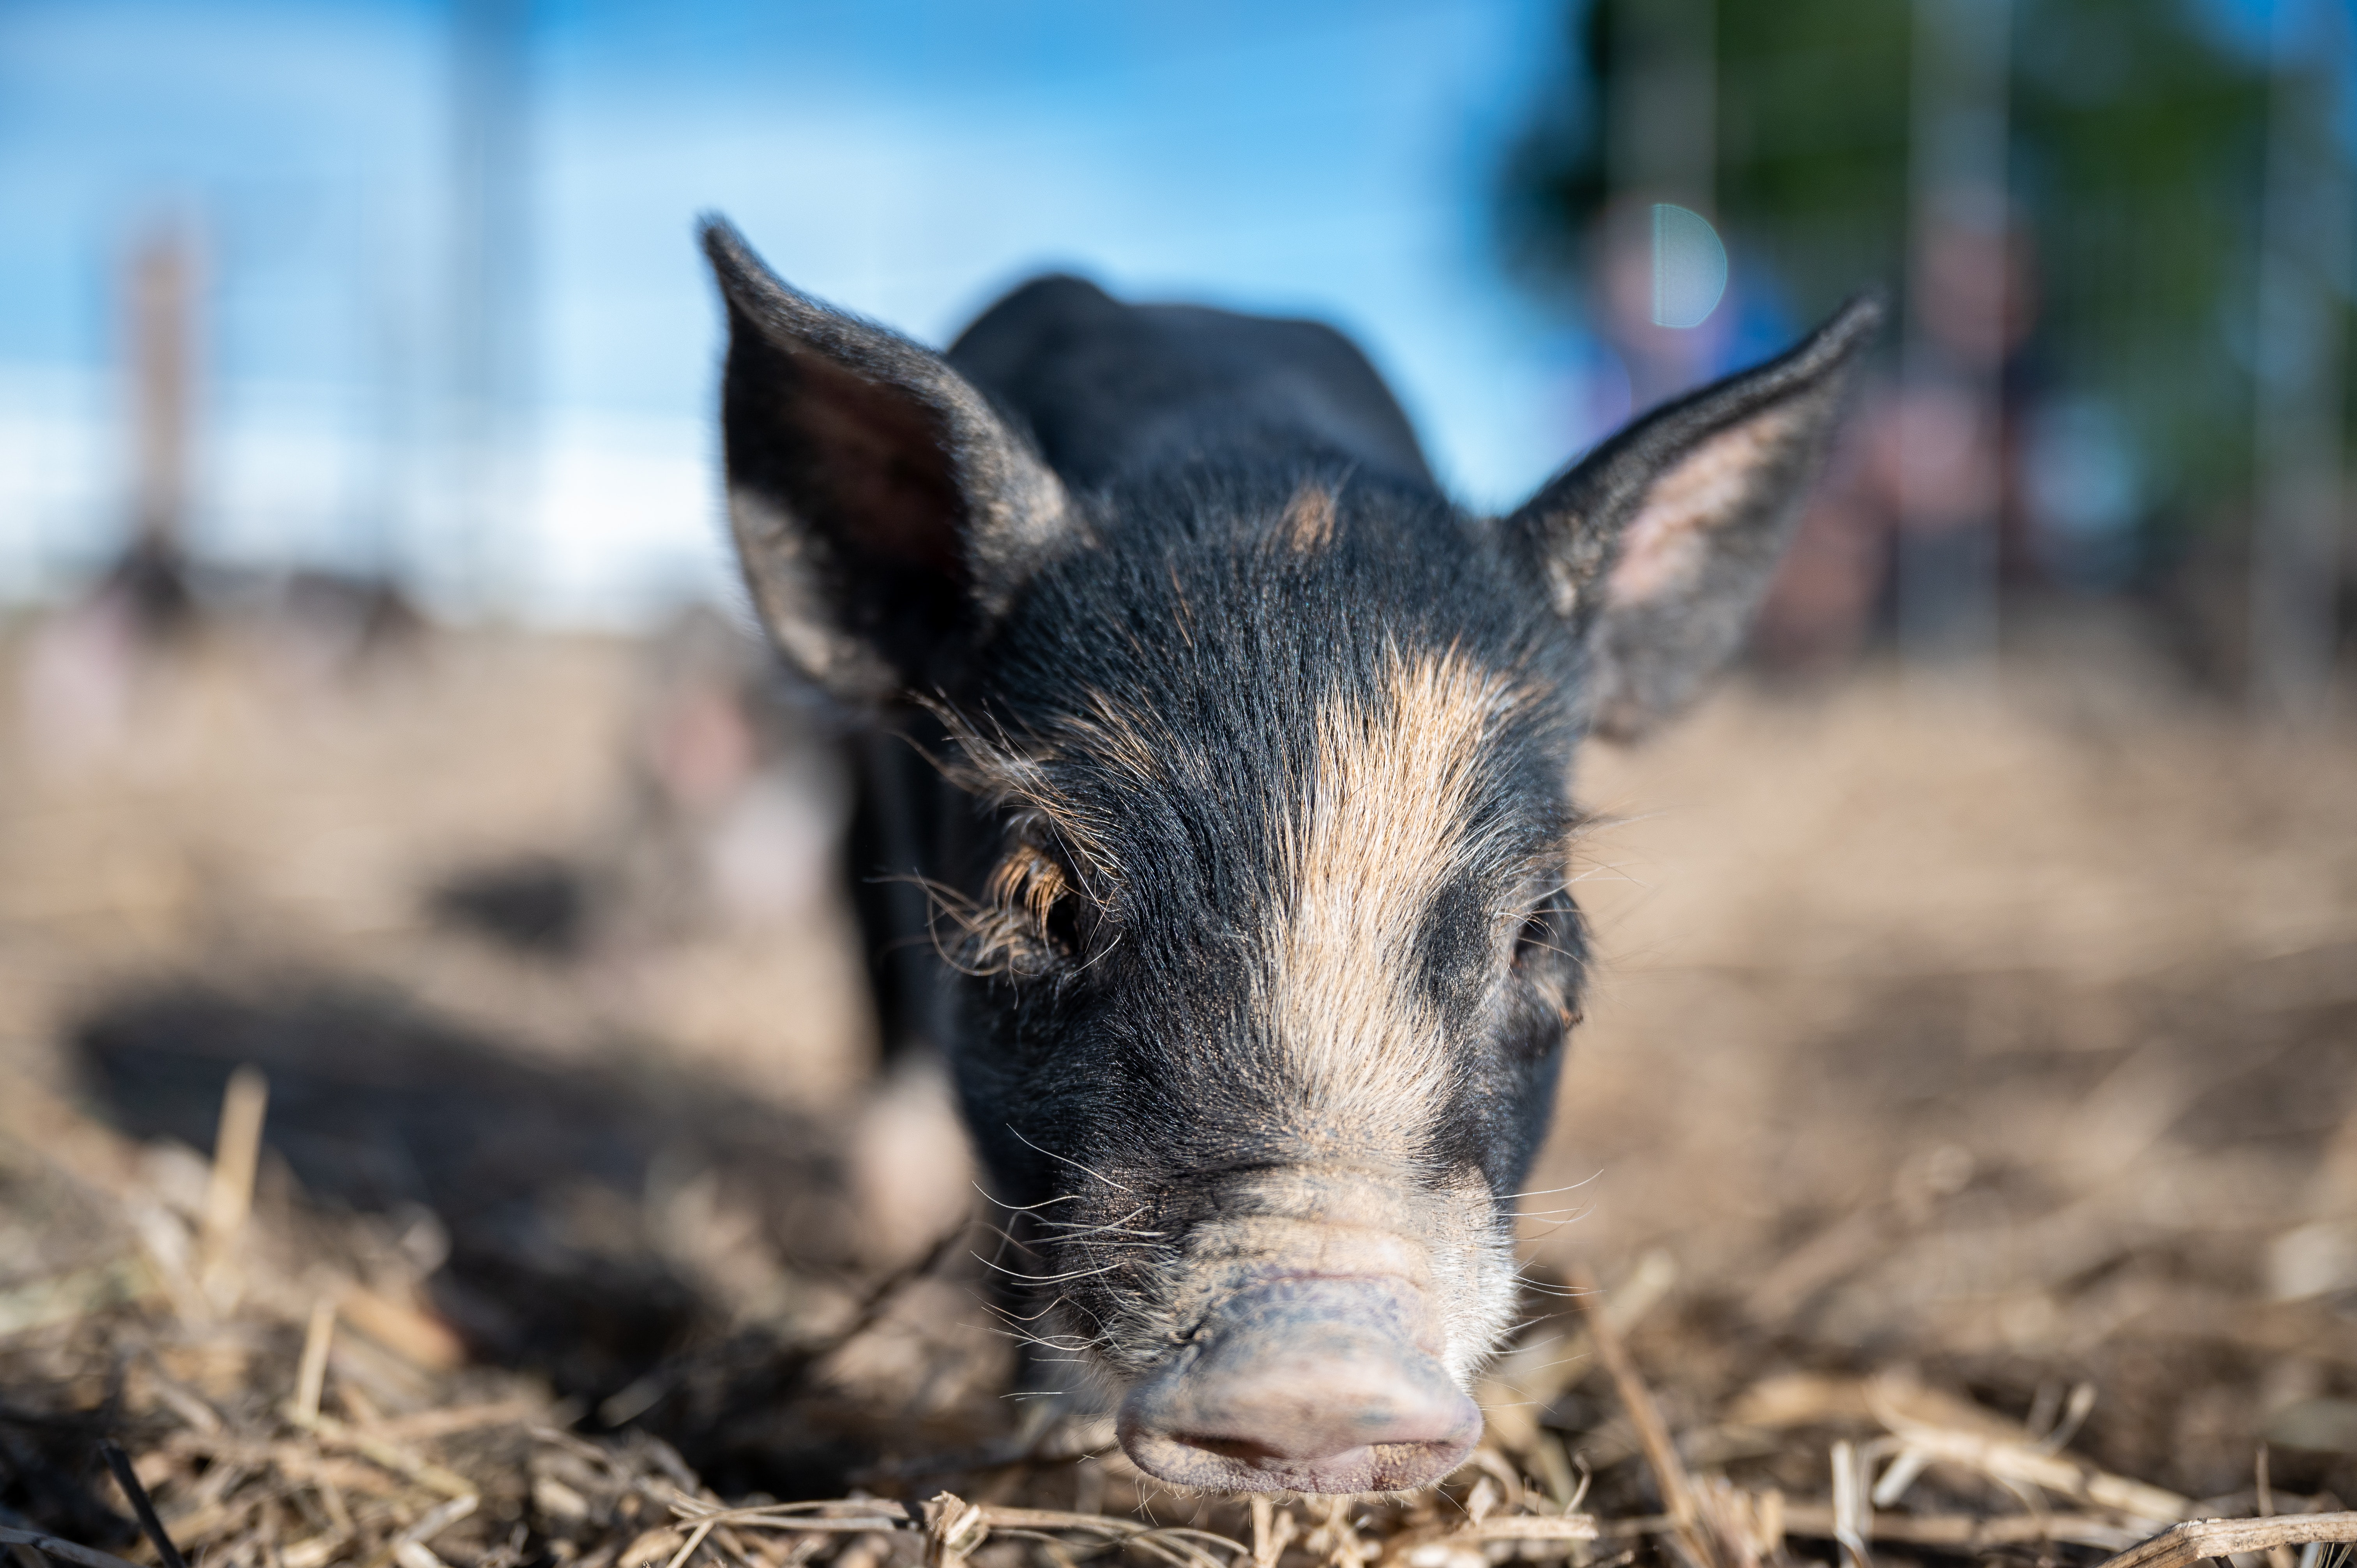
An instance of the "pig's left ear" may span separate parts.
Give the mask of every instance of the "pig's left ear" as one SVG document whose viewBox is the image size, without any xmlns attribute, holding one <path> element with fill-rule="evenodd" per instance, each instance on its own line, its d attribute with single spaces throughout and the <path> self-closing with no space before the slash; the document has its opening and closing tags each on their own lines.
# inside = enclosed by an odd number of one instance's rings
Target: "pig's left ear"
<svg viewBox="0 0 2357 1568">
<path fill-rule="evenodd" d="M 1789 540 L 1842 406 L 1855 360 L 1882 321 L 1879 300 L 1861 295 L 1787 355 L 1667 404 L 1625 429 L 1550 484 L 1505 522 L 1507 538 L 1539 566 L 1559 611 L 1583 634 L 1591 655 L 1588 685 L 1590 727 L 1611 739 L 1631 739 L 1684 703 L 1702 680 L 1733 654 Z"/>
<path fill-rule="evenodd" d="M 773 640 L 820 687 L 854 706 L 876 706 L 935 685 L 1031 575 L 1079 536 L 1077 515 L 1057 477 L 975 389 L 937 355 L 878 326 L 828 308 L 780 283 L 726 223 L 708 220 L 702 236 L 726 308 L 730 339 L 724 375 L 722 421 L 731 523 L 751 594 Z"/>
</svg>

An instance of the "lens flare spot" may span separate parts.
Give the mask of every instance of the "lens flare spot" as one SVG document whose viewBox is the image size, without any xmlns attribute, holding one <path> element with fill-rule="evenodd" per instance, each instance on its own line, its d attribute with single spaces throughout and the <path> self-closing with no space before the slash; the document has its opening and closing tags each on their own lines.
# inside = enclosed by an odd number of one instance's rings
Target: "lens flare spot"
<svg viewBox="0 0 2357 1568">
<path fill-rule="evenodd" d="M 1682 329 L 1698 327 L 1709 317 L 1723 297 L 1729 274 L 1726 249 L 1711 223 L 1697 213 L 1672 204 L 1657 203 L 1652 208 L 1652 320 L 1657 326 Z"/>
</svg>

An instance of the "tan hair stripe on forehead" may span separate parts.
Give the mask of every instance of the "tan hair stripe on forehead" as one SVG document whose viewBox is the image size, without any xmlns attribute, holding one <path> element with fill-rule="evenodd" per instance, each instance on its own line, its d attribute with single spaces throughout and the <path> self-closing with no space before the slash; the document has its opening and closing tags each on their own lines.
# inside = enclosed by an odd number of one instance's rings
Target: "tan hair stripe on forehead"
<svg viewBox="0 0 2357 1568">
<path fill-rule="evenodd" d="M 1346 1140 L 1397 1146 L 1420 1133 L 1447 1071 L 1440 1020 L 1416 983 L 1417 939 L 1437 890 L 1481 847 L 1469 816 L 1484 746 L 1528 693 L 1518 683 L 1453 650 L 1436 655 L 1387 655 L 1381 695 L 1372 703 L 1337 693 L 1319 714 L 1313 772 L 1279 827 L 1287 896 L 1271 935 L 1271 1022 L 1280 1048 L 1303 1074 L 1313 1115 Z"/>
</svg>

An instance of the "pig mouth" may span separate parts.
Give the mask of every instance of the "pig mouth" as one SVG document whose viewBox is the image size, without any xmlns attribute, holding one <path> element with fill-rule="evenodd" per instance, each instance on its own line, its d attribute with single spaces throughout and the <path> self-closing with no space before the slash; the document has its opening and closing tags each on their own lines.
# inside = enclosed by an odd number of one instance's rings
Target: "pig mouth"
<svg viewBox="0 0 2357 1568">
<path fill-rule="evenodd" d="M 1420 1293 L 1405 1280 L 1386 1277 L 1296 1277 L 1265 1283 L 1239 1292 L 1214 1308 L 1194 1337 L 1133 1387 L 1121 1403 L 1115 1429 L 1125 1452 L 1143 1471 L 1167 1483 L 1200 1491 L 1344 1493 L 1409 1490 L 1440 1480 L 1469 1455 L 1482 1431 L 1481 1412 L 1415 1334 Z"/>
</svg>

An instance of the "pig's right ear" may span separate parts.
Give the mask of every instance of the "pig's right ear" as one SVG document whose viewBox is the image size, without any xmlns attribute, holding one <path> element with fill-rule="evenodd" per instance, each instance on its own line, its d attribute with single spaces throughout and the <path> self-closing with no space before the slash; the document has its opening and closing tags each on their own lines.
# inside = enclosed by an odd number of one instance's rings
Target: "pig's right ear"
<svg viewBox="0 0 2357 1568">
<path fill-rule="evenodd" d="M 888 330 L 821 306 L 778 281 L 725 221 L 707 221 L 701 235 L 726 303 L 730 338 L 724 377 L 722 423 L 732 529 L 756 607 L 779 647 L 826 692 L 855 705 L 875 705 L 940 683 L 947 665 L 1004 609 L 1026 579 L 1081 535 L 1077 514 L 1058 478 L 978 392 L 938 356 Z"/>
<path fill-rule="evenodd" d="M 1588 719 L 1594 734 L 1632 739 L 1688 702 L 1702 682 L 1734 652 L 1791 537 L 1864 348 L 1878 330 L 1884 311 L 1877 296 L 1855 298 L 1801 345 L 1770 363 L 1727 378 L 1655 411 L 1625 429 L 1552 482 L 1505 523 L 1509 542 L 1528 560 L 1587 647 Z"/>
</svg>

